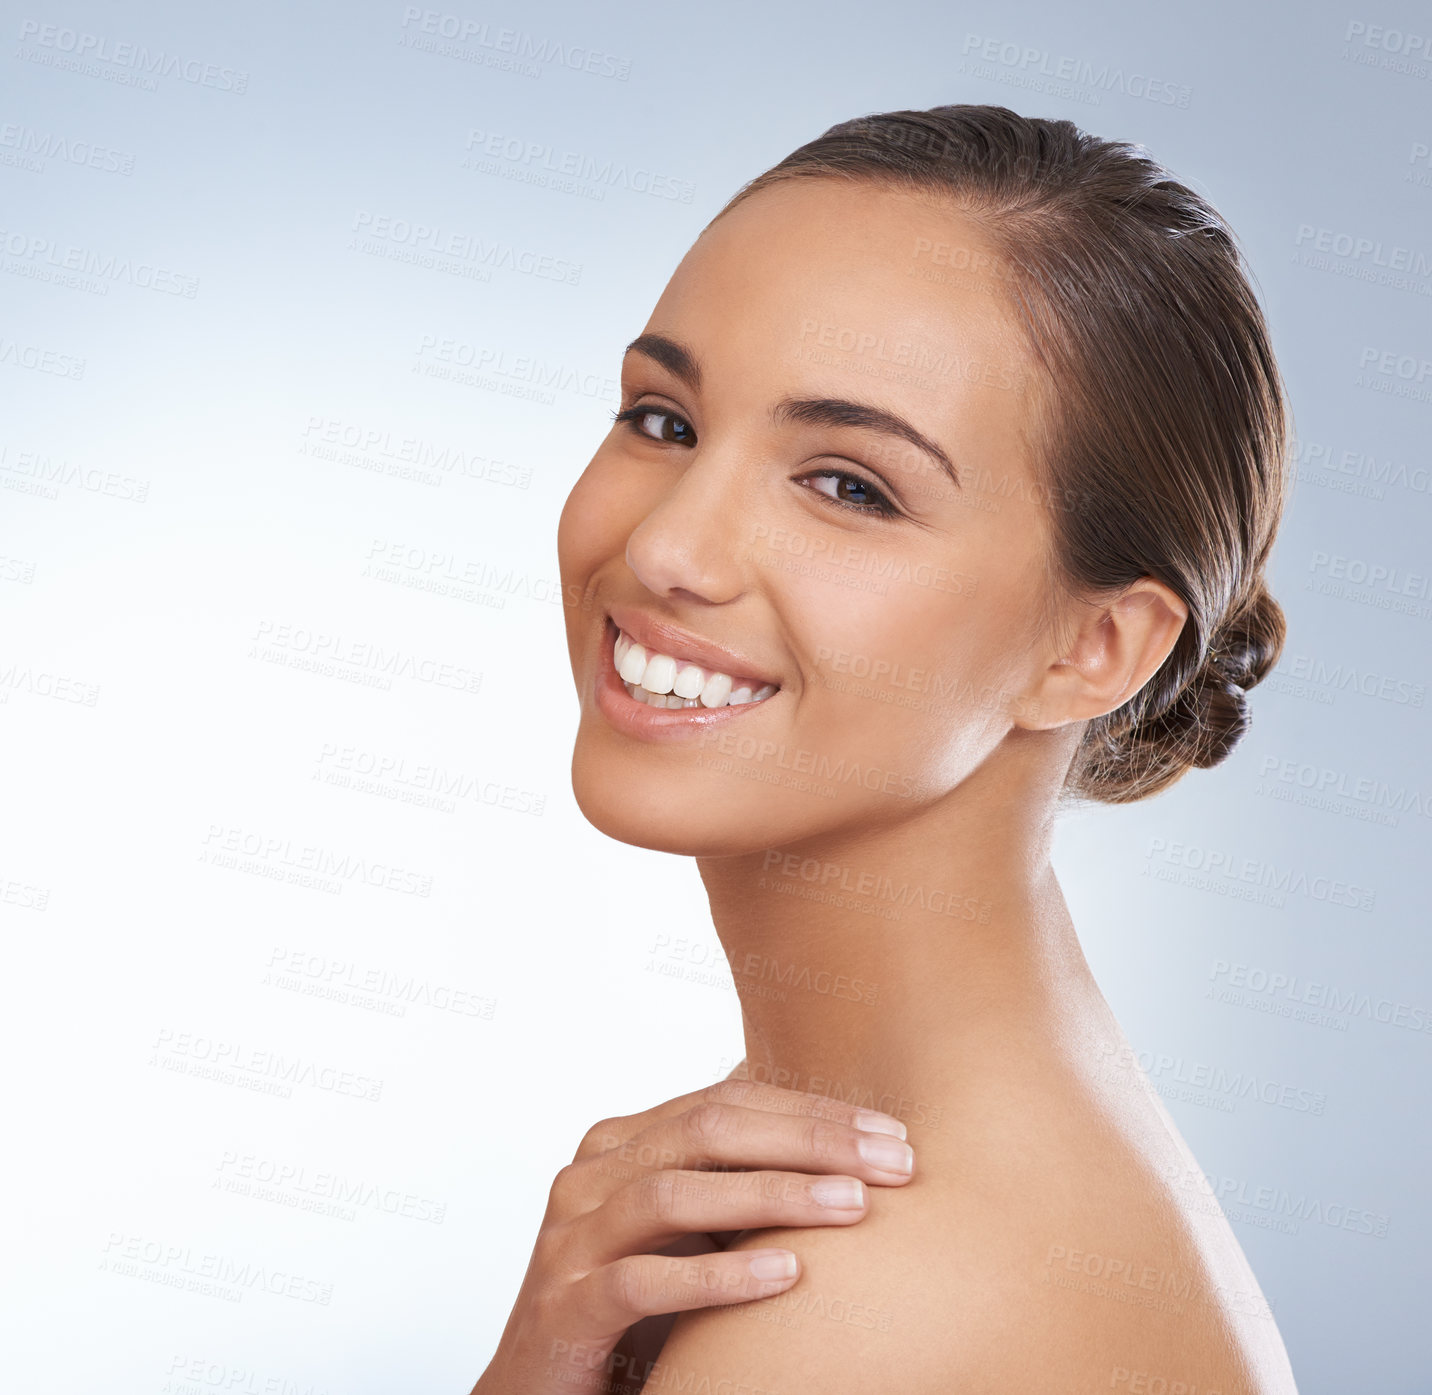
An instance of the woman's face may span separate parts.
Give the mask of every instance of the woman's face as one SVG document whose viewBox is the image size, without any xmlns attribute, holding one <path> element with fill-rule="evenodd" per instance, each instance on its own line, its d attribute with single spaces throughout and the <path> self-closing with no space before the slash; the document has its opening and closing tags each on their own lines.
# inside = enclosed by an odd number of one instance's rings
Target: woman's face
<svg viewBox="0 0 1432 1395">
<path fill-rule="evenodd" d="M 1038 682 L 1055 653 L 1045 622 L 1047 525 L 1029 445 L 1032 371 L 992 248 L 958 211 L 917 197 L 843 180 L 802 178 L 755 193 L 709 228 L 682 260 L 621 368 L 621 409 L 640 409 L 614 425 L 566 500 L 557 533 L 567 638 L 581 709 L 571 774 L 581 812 L 609 836 L 643 847 L 700 856 L 756 852 L 834 833 L 867 834 L 913 817 L 948 795 L 1038 707 Z M 694 705 L 656 708 L 630 696 L 613 660 L 619 624 L 645 651 L 624 656 L 626 677 L 697 696 Z M 758 700 L 722 707 L 723 672 Z"/>
</svg>

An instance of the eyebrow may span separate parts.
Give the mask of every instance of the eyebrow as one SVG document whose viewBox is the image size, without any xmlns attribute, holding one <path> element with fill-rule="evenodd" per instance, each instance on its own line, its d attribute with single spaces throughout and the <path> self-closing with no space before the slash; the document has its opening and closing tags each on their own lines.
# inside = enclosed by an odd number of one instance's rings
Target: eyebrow
<svg viewBox="0 0 1432 1395">
<path fill-rule="evenodd" d="M 804 398 L 784 397 L 774 404 L 770 415 L 776 423 L 797 422 L 809 425 L 859 428 L 905 440 L 931 458 L 949 478 L 956 489 L 961 486 L 958 470 L 943 449 L 904 418 L 889 410 L 869 404 L 841 398 Z M 637 352 L 660 364 L 694 392 L 699 391 L 702 379 L 702 369 L 698 358 L 690 349 L 668 336 L 656 333 L 643 333 L 627 346 L 625 353 Z"/>
</svg>

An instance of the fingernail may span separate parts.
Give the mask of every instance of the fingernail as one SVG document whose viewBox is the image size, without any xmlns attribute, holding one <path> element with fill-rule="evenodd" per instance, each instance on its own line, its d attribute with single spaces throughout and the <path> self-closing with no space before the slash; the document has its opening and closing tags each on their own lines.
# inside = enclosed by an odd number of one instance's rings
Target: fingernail
<svg viewBox="0 0 1432 1395">
<path fill-rule="evenodd" d="M 828 1208 L 850 1210 L 863 1209 L 865 1205 L 865 1191 L 863 1183 L 858 1179 L 829 1179 L 815 1182 L 811 1189 L 812 1198 L 819 1204 Z"/>
<path fill-rule="evenodd" d="M 913 1168 L 913 1151 L 909 1145 L 897 1139 L 873 1133 L 856 1140 L 861 1159 L 873 1168 L 900 1173 L 910 1173 Z"/>
<path fill-rule="evenodd" d="M 797 1270 L 797 1260 L 793 1251 L 773 1250 L 753 1252 L 749 1262 L 750 1273 L 756 1278 L 762 1280 L 783 1280 L 795 1277 Z"/>
<path fill-rule="evenodd" d="M 890 1115 L 876 1111 L 858 1110 L 853 1126 L 861 1131 L 893 1134 L 902 1139 L 908 1135 L 906 1127 L 902 1122 Z"/>
</svg>

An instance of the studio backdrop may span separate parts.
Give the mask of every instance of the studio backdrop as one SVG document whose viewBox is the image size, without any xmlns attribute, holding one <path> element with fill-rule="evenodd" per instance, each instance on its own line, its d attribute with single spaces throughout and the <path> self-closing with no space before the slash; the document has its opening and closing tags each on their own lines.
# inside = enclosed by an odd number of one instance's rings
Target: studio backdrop
<svg viewBox="0 0 1432 1395">
<path fill-rule="evenodd" d="M 1432 815 L 1432 460 L 1432 16 L 1412 3 L 1150 6 L 1128 3 L 577 5 L 42 3 L 4 5 L 0 106 L 0 907 L 5 965 L 5 1389 L 51 1395 L 279 1391 L 317 1395 L 464 1394 L 493 1353 L 554 1178 L 590 1124 L 719 1080 L 743 1054 L 739 1006 L 693 863 L 608 839 L 580 816 L 568 777 L 578 707 L 564 637 L 555 530 L 564 498 L 610 427 L 621 355 L 697 232 L 743 182 L 834 123 L 865 113 L 960 102 L 1000 104 L 1143 145 L 1227 216 L 1255 274 L 1296 415 L 1295 489 L 1269 568 L 1290 632 L 1278 670 L 1252 694 L 1253 728 L 1227 761 L 1140 805 L 1073 812 L 1060 825 L 1055 861 L 1091 966 L 1260 1278 L 1305 1395 L 1427 1392 L 1428 1084 L 1432 1020 L 1427 934 Z"/>
</svg>

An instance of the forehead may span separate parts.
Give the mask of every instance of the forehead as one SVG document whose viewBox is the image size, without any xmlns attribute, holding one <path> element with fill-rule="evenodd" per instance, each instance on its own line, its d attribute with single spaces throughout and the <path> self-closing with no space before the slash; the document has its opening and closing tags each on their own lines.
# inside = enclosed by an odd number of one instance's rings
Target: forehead
<svg viewBox="0 0 1432 1395">
<path fill-rule="evenodd" d="M 654 308 L 646 328 L 680 339 L 702 363 L 702 399 L 760 409 L 784 393 L 854 398 L 899 411 L 956 454 L 998 442 L 1024 447 L 1032 365 L 1011 297 L 1007 263 L 978 224 L 952 202 L 846 179 L 800 177 L 758 191 L 711 225 L 686 254 Z"/>
</svg>

